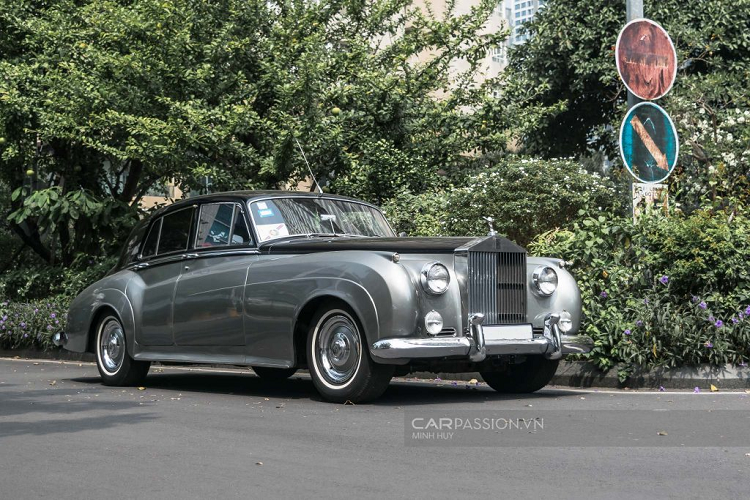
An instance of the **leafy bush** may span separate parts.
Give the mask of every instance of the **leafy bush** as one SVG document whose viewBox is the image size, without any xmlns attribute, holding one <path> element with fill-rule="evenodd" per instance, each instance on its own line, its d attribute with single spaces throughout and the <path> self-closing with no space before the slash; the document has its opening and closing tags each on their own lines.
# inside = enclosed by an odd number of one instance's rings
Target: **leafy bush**
<svg viewBox="0 0 750 500">
<path fill-rule="evenodd" d="M 60 267 L 36 266 L 25 267 L 13 270 L 0 275 L 0 298 L 16 301 L 25 301 L 45 299 L 49 297 L 73 298 L 85 288 L 105 275 L 116 263 L 117 257 L 99 258 L 93 258 L 81 257 L 69 268 Z"/>
<path fill-rule="evenodd" d="M 52 299 L 32 301 L 26 303 L 6 301 L 0 303 L 0 349 L 9 349 L 40 348 L 46 350 L 54 347 L 52 337 L 55 333 L 64 330 L 68 300 L 62 297 L 57 297 Z"/>
<path fill-rule="evenodd" d="M 579 210 L 583 209 L 590 213 L 618 210 L 614 184 L 595 173 L 588 172 L 576 162 L 566 159 L 540 160 L 541 159 L 505 158 L 492 167 L 469 177 L 465 185 L 436 193 L 413 194 L 405 191 L 383 206 L 396 230 L 422 236 L 447 235 L 480 235 L 488 233 L 488 224 L 482 217 L 493 217 L 495 229 L 523 246 L 541 232 L 564 225 L 575 219 Z"/>
<path fill-rule="evenodd" d="M 568 230 L 554 230 L 540 236 L 530 245 L 530 252 L 567 259 L 582 291 L 584 319 L 581 331 L 595 339 L 595 347 L 587 357 L 604 370 L 621 362 L 620 377 L 624 380 L 636 366 L 659 366 L 672 367 L 702 363 L 721 365 L 728 363 L 743 364 L 750 358 L 750 285 L 750 219 L 742 213 L 734 216 L 708 210 L 697 210 L 688 217 L 678 213 L 668 218 L 657 215 L 646 216 L 635 225 L 630 218 L 583 217 Z"/>
</svg>

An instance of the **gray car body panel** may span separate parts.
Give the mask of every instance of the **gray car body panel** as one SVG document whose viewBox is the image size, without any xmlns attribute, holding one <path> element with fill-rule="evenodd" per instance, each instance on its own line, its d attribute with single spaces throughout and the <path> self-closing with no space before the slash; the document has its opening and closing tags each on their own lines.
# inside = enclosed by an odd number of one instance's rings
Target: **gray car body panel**
<svg viewBox="0 0 750 500">
<path fill-rule="evenodd" d="M 445 331 L 461 337 L 469 330 L 466 291 L 466 259 L 461 250 L 476 244 L 489 245 L 488 238 L 364 238 L 299 238 L 253 247 L 214 249 L 194 249 L 141 263 L 121 261 L 120 268 L 86 289 L 71 304 L 68 319 L 66 349 L 80 353 L 90 349 L 96 323 L 105 309 L 115 312 L 126 330 L 128 351 L 135 359 L 205 363 L 221 363 L 281 367 L 295 367 L 298 357 L 294 340 L 295 327 L 306 308 L 318 301 L 338 300 L 347 304 L 360 322 L 369 346 L 380 339 L 400 337 L 427 337 L 423 316 L 432 309 L 443 315 Z M 574 280 L 557 259 L 527 258 L 527 318 L 535 329 L 542 329 L 545 316 L 552 311 L 567 310 L 573 316 L 573 333 L 578 332 L 581 312 L 580 293 Z M 448 292 L 437 296 L 426 293 L 419 282 L 423 265 L 438 261 L 447 267 L 451 278 Z M 541 297 L 532 291 L 531 274 L 538 265 L 554 266 L 559 278 L 558 290 L 550 297 Z M 273 192 L 231 193 L 194 198 L 175 204 L 175 207 L 219 201 L 249 202 L 258 198 L 270 198 Z M 153 221 L 169 209 L 161 209 L 152 216 Z M 407 360 L 387 361 L 402 364 Z M 139 226 L 141 236 L 147 232 Z M 299 193 L 283 193 L 293 197 Z M 347 198 L 325 195 L 337 199 Z"/>
</svg>

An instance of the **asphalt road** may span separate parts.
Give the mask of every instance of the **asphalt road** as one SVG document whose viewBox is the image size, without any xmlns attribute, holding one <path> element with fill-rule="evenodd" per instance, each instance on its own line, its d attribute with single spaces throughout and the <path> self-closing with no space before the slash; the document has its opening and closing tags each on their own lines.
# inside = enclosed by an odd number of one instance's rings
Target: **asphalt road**
<svg viewBox="0 0 750 500">
<path fill-rule="evenodd" d="M 52 498 L 57 499 L 117 498 L 446 498 L 735 498 L 747 496 L 750 468 L 750 394 L 742 392 L 683 392 L 579 391 L 549 388 L 531 396 L 500 396 L 481 384 L 396 380 L 381 399 L 370 405 L 335 405 L 320 401 L 307 377 L 297 377 L 279 384 L 267 384 L 246 371 L 154 367 L 144 388 L 113 388 L 100 385 L 96 366 L 87 364 L 2 359 L 0 363 L 0 499 Z M 406 428 L 430 418 L 457 416 L 471 422 L 475 416 L 508 423 L 517 414 L 544 420 L 543 429 L 462 430 L 465 442 L 430 436 L 418 441 Z"/>
</svg>

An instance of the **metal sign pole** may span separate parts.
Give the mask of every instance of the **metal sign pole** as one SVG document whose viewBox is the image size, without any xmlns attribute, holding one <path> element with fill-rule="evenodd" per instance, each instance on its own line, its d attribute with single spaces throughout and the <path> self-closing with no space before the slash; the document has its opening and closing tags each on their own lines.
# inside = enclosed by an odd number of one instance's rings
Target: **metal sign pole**
<svg viewBox="0 0 750 500">
<path fill-rule="evenodd" d="M 644 17 L 643 0 L 626 0 L 626 23 L 636 19 Z M 643 101 L 628 91 L 627 94 L 628 111 L 634 106 Z M 635 220 L 635 207 L 636 203 L 633 195 L 631 198 L 631 212 Z M 633 184 L 633 180 L 631 177 L 630 182 L 630 187 L 629 191 L 632 196 L 634 187 Z"/>
</svg>

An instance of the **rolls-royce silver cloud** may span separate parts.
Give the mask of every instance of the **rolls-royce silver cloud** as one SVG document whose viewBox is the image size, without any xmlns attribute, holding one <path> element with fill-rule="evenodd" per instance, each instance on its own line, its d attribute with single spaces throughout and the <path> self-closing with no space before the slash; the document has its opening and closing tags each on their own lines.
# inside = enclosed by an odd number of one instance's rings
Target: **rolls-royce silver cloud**
<svg viewBox="0 0 750 500">
<path fill-rule="evenodd" d="M 55 335 L 55 342 L 74 352 L 93 352 L 104 385 L 141 385 L 151 362 L 203 363 L 251 366 L 260 378 L 283 379 L 306 367 L 320 396 L 334 402 L 374 400 L 385 391 L 392 377 L 416 371 L 450 372 L 479 372 L 490 387 L 503 392 L 534 392 L 550 382 L 563 355 L 590 351 L 592 339 L 578 334 L 581 312 L 580 291 L 561 260 L 528 256 L 523 248 L 500 236 L 424 238 L 398 237 L 378 208 L 358 200 L 327 194 L 269 191 L 221 193 L 185 199 L 157 211 L 134 228 L 115 267 L 104 278 L 88 287 L 71 303 L 66 330 Z"/>
</svg>

